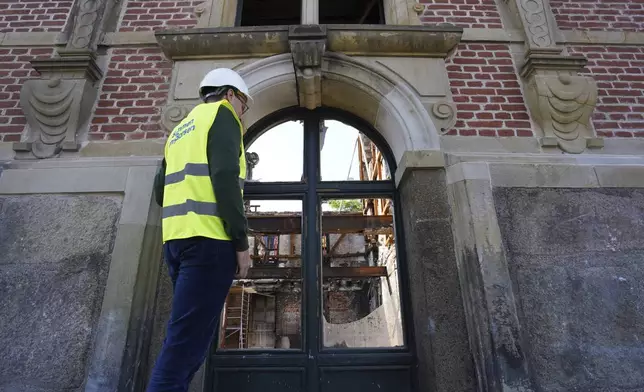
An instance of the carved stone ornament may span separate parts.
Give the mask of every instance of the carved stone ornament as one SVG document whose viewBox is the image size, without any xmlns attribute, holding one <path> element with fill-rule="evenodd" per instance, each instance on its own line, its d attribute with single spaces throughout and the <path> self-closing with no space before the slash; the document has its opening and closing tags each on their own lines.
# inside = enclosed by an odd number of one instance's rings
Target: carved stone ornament
<svg viewBox="0 0 644 392">
<path fill-rule="evenodd" d="M 31 152 L 36 158 L 50 158 L 64 151 L 78 151 L 80 147 L 79 136 L 87 129 L 92 107 L 97 94 L 96 81 L 102 77 L 102 73 L 96 64 L 94 56 L 88 53 L 81 54 L 77 52 L 67 53 L 63 52 L 64 56 L 47 59 L 32 60 L 31 64 L 41 75 L 41 79 L 28 80 L 22 85 L 20 103 L 28 123 L 28 130 L 25 141 L 14 144 L 14 150 L 21 152 Z"/>
<path fill-rule="evenodd" d="M 322 95 L 321 86 L 322 74 L 321 70 L 322 58 L 326 48 L 326 44 L 327 36 L 325 27 L 317 25 L 303 25 L 299 26 L 292 26 L 289 31 L 289 43 L 291 50 L 295 70 L 300 106 L 310 109 L 314 109 L 321 106 Z"/>
<path fill-rule="evenodd" d="M 70 16 L 72 22 L 63 34 L 67 39 L 66 49 L 71 50 L 87 50 L 92 51 L 96 50 L 98 43 L 102 40 L 105 28 L 105 24 L 111 20 L 113 15 L 118 13 L 118 7 L 122 1 L 118 0 L 77 0 Z"/>
<path fill-rule="evenodd" d="M 602 147 L 601 139 L 596 138 L 592 125 L 592 114 L 597 103 L 598 89 L 593 77 L 578 75 L 574 68 L 579 60 L 568 58 L 561 56 L 558 62 L 567 62 L 571 65 L 567 69 L 561 64 L 550 65 L 556 69 L 549 69 L 545 64 L 535 65 L 535 61 L 528 60 L 527 66 L 531 71 L 527 71 L 526 99 L 533 117 L 544 132 L 541 145 L 553 147 L 559 146 L 563 151 L 570 153 L 583 153 L 587 147 Z"/>
<path fill-rule="evenodd" d="M 454 103 L 443 100 L 432 103 L 431 115 L 437 128 L 438 128 L 441 134 L 446 134 L 451 129 L 452 129 L 456 122 L 456 106 Z"/>
<path fill-rule="evenodd" d="M 548 0 L 505 0 L 508 4 L 512 12 L 523 27 L 527 41 L 527 46 L 530 51 L 541 51 L 559 53 L 560 51 L 556 44 L 554 23 L 551 22 L 552 18 L 552 12 L 550 8 Z"/>
<path fill-rule="evenodd" d="M 162 115 L 162 124 L 168 133 L 172 131 L 187 115 L 196 105 L 196 103 L 192 104 L 182 104 L 174 103 L 164 108 Z"/>
</svg>

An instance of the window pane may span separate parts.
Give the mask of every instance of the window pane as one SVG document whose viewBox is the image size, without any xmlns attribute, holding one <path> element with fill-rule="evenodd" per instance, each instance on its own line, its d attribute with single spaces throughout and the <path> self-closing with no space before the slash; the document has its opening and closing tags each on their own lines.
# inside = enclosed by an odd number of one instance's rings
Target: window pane
<svg viewBox="0 0 644 392">
<path fill-rule="evenodd" d="M 319 2 L 319 24 L 384 24 L 383 9 L 383 4 L 382 0 L 324 0 Z"/>
<path fill-rule="evenodd" d="M 298 182 L 302 181 L 303 165 L 303 126 L 301 122 L 289 121 L 273 127 L 264 133 L 246 148 L 247 153 L 248 181 L 273 182 Z"/>
<path fill-rule="evenodd" d="M 250 200 L 247 204 L 247 214 L 250 230 L 249 241 L 252 264 L 247 279 L 234 281 L 222 313 L 219 336 L 219 349 L 296 349 L 302 347 L 301 316 L 302 297 L 301 292 L 301 201 L 297 200 Z"/>
<path fill-rule="evenodd" d="M 393 223 L 393 205 L 391 199 L 357 199 L 353 200 L 328 200 L 322 204 L 323 214 L 322 224 L 323 286 L 322 290 L 323 338 L 324 347 L 335 348 L 398 347 L 404 345 L 397 255 Z"/>
<path fill-rule="evenodd" d="M 241 18 L 240 22 L 241 26 L 258 26 L 281 25 L 295 25 L 300 24 L 301 16 L 301 1 L 297 0 L 237 0 L 243 1 Z"/>
<path fill-rule="evenodd" d="M 391 176 L 384 157 L 381 152 L 371 140 L 355 128 L 335 120 L 325 120 L 321 128 L 321 175 L 322 181 L 367 181 L 390 180 Z"/>
</svg>

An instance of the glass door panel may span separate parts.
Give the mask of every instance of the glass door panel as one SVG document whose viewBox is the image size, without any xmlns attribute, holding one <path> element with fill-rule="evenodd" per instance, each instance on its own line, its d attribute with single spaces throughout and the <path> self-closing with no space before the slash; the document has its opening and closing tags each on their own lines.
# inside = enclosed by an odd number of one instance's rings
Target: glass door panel
<svg viewBox="0 0 644 392">
<path fill-rule="evenodd" d="M 239 279 L 234 281 L 222 312 L 218 343 L 218 350 L 249 350 L 302 349 L 302 340 L 301 316 L 302 310 L 302 232 L 301 228 L 302 216 L 302 202 L 298 200 L 247 200 L 246 207 L 250 233 L 248 237 L 252 264 L 246 279 Z"/>
<path fill-rule="evenodd" d="M 322 202 L 322 238 L 322 326 L 323 348 L 387 348 L 404 346 L 405 342 L 403 331 L 398 263 L 394 230 L 392 200 L 384 198 L 329 199 Z"/>
<path fill-rule="evenodd" d="M 247 181 L 252 182 L 301 182 L 303 175 L 303 151 L 304 145 L 303 126 L 301 121 L 286 121 L 269 129 L 254 140 L 246 147 L 247 167 Z"/>
<path fill-rule="evenodd" d="M 322 181 L 391 181 L 391 174 L 383 154 L 376 144 L 363 133 L 348 124 L 335 120 L 324 120 L 320 128 L 320 154 L 321 164 L 320 168 Z"/>
</svg>

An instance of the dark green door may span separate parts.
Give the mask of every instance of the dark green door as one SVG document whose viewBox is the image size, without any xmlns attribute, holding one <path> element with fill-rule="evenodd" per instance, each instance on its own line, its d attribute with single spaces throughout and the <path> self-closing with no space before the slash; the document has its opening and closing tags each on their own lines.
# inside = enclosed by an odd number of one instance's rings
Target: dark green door
<svg viewBox="0 0 644 392">
<path fill-rule="evenodd" d="M 245 189 L 253 265 L 247 279 L 234 282 L 222 315 L 216 341 L 208 358 L 206 384 L 208 391 L 263 392 L 305 391 L 310 392 L 337 392 L 355 388 L 359 391 L 404 392 L 413 390 L 415 358 L 409 324 L 406 320 L 409 314 L 401 235 L 396 224 L 397 200 L 393 178 L 394 164 L 390 151 L 369 126 L 341 112 L 329 109 L 310 111 L 293 108 L 265 118 L 249 129 L 245 137 L 250 170 Z"/>
</svg>

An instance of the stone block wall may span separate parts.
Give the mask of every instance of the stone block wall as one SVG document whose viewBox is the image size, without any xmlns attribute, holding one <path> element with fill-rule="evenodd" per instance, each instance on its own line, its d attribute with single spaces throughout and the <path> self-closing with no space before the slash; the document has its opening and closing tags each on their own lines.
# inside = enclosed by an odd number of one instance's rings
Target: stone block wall
<svg viewBox="0 0 644 392">
<path fill-rule="evenodd" d="M 0 368 L 0 391 L 29 392 L 82 391 L 85 382 L 90 354 L 94 344 L 108 274 L 121 206 L 121 196 L 45 195 L 27 195 L 23 196 L 0 196 L 0 304 L 0 342 L 4 353 Z"/>
<path fill-rule="evenodd" d="M 642 362 L 644 347 L 639 338 L 643 333 L 644 317 L 640 304 L 644 295 L 643 276 L 644 234 L 644 192 L 641 188 L 583 189 L 559 188 L 496 188 L 493 194 L 517 303 L 520 323 L 526 343 L 527 356 L 532 368 L 534 381 L 543 391 L 609 391 L 638 390 L 644 381 Z"/>
</svg>

